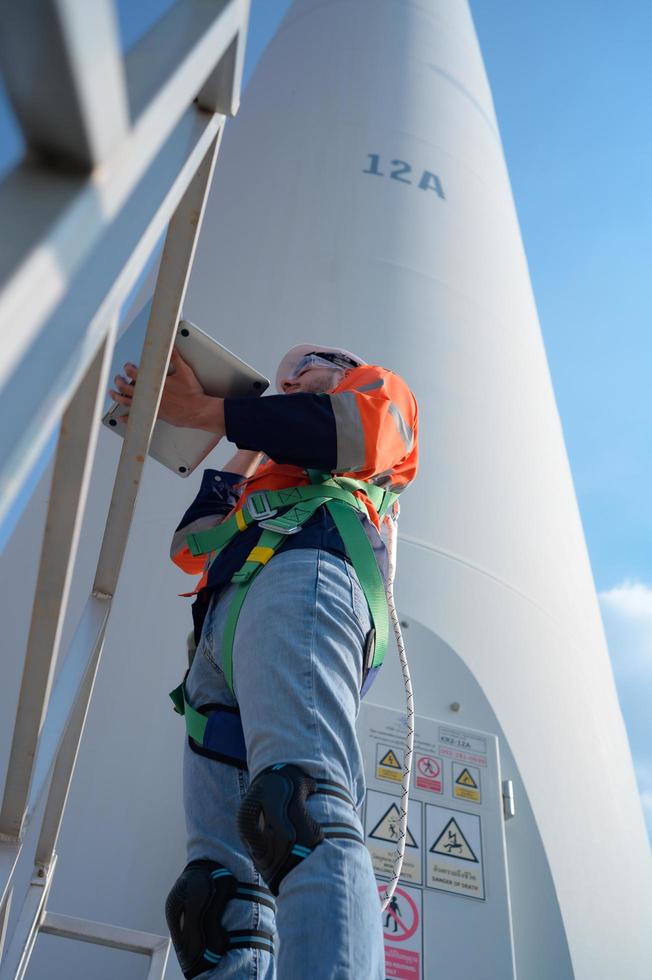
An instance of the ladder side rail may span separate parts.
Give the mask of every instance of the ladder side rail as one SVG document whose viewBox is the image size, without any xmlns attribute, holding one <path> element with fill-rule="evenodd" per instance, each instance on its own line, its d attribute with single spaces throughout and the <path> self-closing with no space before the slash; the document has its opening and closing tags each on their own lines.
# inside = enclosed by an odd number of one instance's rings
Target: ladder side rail
<svg viewBox="0 0 652 980">
<path fill-rule="evenodd" d="M 98 309 L 86 308 L 95 298 L 95 291 L 87 291 L 88 281 L 80 285 L 81 293 L 75 292 L 64 306 L 57 324 L 60 338 L 71 315 L 88 316 L 88 331 L 100 336 L 104 320 L 115 316 L 156 244 L 201 160 L 221 132 L 224 120 L 222 116 L 210 116 L 192 107 L 181 124 L 181 132 L 173 147 L 174 151 L 148 183 L 152 193 L 142 214 L 150 221 L 138 240 L 132 254 L 125 262 L 118 247 L 123 241 L 119 228 L 115 232 L 118 239 L 111 251 L 112 259 L 120 258 L 125 267 L 116 275 L 115 267 L 100 254 L 90 272 L 108 292 Z M 39 749 L 37 776 L 28 804 L 28 817 L 33 813 L 47 781 L 61 736 L 61 703 L 70 701 L 77 688 L 67 688 L 65 674 L 61 678 L 61 686 L 55 682 L 53 713 L 44 723 L 45 742 Z M 77 678 L 77 687 L 81 679 L 79 669 L 93 654 L 93 644 L 100 627 L 92 625 L 99 614 L 97 600 L 93 599 L 87 605 L 64 663 L 67 671 Z M 20 843 L 0 839 L 0 906 L 11 887 L 21 848 Z M 40 434 L 46 442 L 57 421 L 53 413 L 52 417 L 42 419 L 42 430 L 37 429 L 30 434 L 35 442 Z M 79 372 L 89 355 L 90 344 L 87 337 L 84 347 L 75 353 L 75 369 Z M 128 226 L 142 217 L 140 211 L 133 208 L 123 221 Z M 56 395 L 63 399 L 65 391 Z"/>
<path fill-rule="evenodd" d="M 110 602 L 116 587 L 132 520 L 138 489 L 167 371 L 169 359 L 192 266 L 192 262 L 222 132 L 220 127 L 178 206 L 170 223 L 161 262 L 142 356 L 139 380 L 118 467 L 93 590 L 93 598 Z M 47 749 L 53 755 L 54 769 L 36 854 L 35 872 L 21 911 L 0 975 L 1 980 L 24 976 L 39 930 L 39 924 L 45 912 L 45 901 L 42 897 L 42 881 L 51 882 L 56 861 L 55 849 L 101 652 L 107 617 L 104 618 L 76 698 L 60 750 L 56 754 L 52 740 Z M 150 966 L 150 976 L 157 976 L 156 970 L 165 968 L 167 953 L 160 952 Z M 41 767 L 41 781 L 46 782 L 48 769 L 45 765 Z"/>
<path fill-rule="evenodd" d="M 18 863 L 21 854 L 22 846 L 18 841 L 11 841 L 8 842 L 0 840 L 0 908 L 5 919 L 5 921 L 8 914 L 8 906 L 12 899 L 12 893 L 14 876 Z M 2 927 L 6 929 L 6 920 Z"/>
<path fill-rule="evenodd" d="M 57 765 L 64 738 L 68 736 L 78 698 L 83 697 L 84 685 L 94 676 L 95 666 L 104 637 L 110 608 L 110 599 L 89 596 L 67 653 L 53 687 L 45 721 L 40 737 L 34 768 L 33 779 L 24 819 L 25 828 L 30 825 L 49 782 L 53 767 Z"/>
<path fill-rule="evenodd" d="M 89 316 L 88 329 L 94 336 L 101 335 L 103 322 L 116 314 L 156 244 L 193 172 L 223 124 L 223 117 L 216 116 L 210 117 L 191 108 L 179 135 L 179 145 L 172 159 L 168 161 L 160 173 L 150 175 L 149 186 L 157 186 L 168 191 L 161 202 L 162 190 L 157 191 L 141 214 L 150 221 L 122 270 L 116 275 L 115 263 L 123 261 L 119 246 L 125 242 L 120 229 L 115 229 L 116 240 L 112 248 L 113 264 L 100 254 L 95 261 L 95 269 L 88 269 L 84 283 L 80 284 L 82 295 L 76 292 L 70 298 L 70 303 L 65 305 L 55 324 L 60 341 L 66 327 L 66 322 L 77 306 L 77 315 Z M 85 366 L 92 350 L 89 339 L 80 351 L 73 351 L 74 363 L 67 365 L 67 376 L 75 379 Z M 32 434 L 32 442 L 37 442 L 39 438 L 47 443 L 57 418 L 42 418 L 39 430 Z M 94 294 L 86 296 L 88 281 L 95 277 L 98 286 L 109 290 L 97 309 L 93 310 Z M 0 883 L 7 880 L 8 872 L 13 862 L 7 855 L 7 849 L 0 841 Z M 123 218 L 126 225 L 141 216 L 140 212 L 132 210 Z M 166 182 L 176 173 L 177 165 L 181 165 L 181 170 L 169 189 Z M 186 145 L 190 137 L 198 139 L 190 154 Z"/>
<path fill-rule="evenodd" d="M 70 479 L 71 469 L 70 460 L 66 456 L 56 468 L 53 487 L 59 489 L 59 495 L 51 497 L 47 527 L 55 528 L 54 541 L 46 538 L 43 550 L 44 556 L 49 556 L 50 560 L 46 561 L 37 586 L 35 605 L 35 619 L 40 623 L 38 613 L 52 591 L 63 587 L 63 578 L 70 579 L 69 569 L 65 576 L 59 575 L 55 563 L 56 559 L 60 558 L 67 543 L 72 544 L 72 535 L 69 528 L 70 522 L 61 521 L 61 503 L 66 507 L 72 503 L 72 496 L 70 490 Z M 30 751 L 33 751 L 37 731 L 40 727 L 36 718 L 42 717 L 46 700 L 46 677 L 44 676 L 41 683 L 40 713 L 34 710 L 34 689 L 37 685 L 37 677 L 31 657 L 25 669 L 24 683 L 27 687 L 27 693 L 32 695 L 31 702 L 22 697 L 19 703 L 18 720 L 23 722 L 22 727 L 32 731 Z M 72 424 L 64 423 L 63 430 L 68 432 L 68 442 L 75 446 L 81 446 L 76 430 L 84 420 L 92 419 L 97 412 L 90 405 L 78 404 L 75 398 L 65 418 L 70 417 Z M 59 696 L 53 707 L 59 706 L 59 710 L 54 712 L 54 719 L 50 719 L 55 728 L 61 730 L 62 701 L 66 699 L 65 690 L 68 686 L 65 672 L 67 664 L 63 664 L 58 693 Z M 11 795 L 15 788 L 12 784 L 17 781 L 23 785 L 27 783 L 29 772 L 22 762 L 13 766 L 17 756 L 12 752 L 12 766 L 11 771 L 15 778 L 8 781 L 6 797 Z M 16 836 L 24 807 L 16 804 L 13 809 L 14 825 L 10 829 L 4 821 L 1 828 L 7 837 Z M 51 766 L 51 762 L 46 765 L 41 765 L 40 789 L 30 801 L 30 810 L 33 811 L 43 785 Z M 116 287 L 121 287 L 120 291 L 124 292 L 130 283 L 116 281 Z M 157 240 L 158 227 L 148 236 L 151 242 Z M 103 397 L 104 381 L 101 382 L 99 398 Z M 71 664 L 72 673 L 78 673 L 79 668 Z M 53 661 L 48 672 L 51 678 L 54 665 Z M 18 728 L 14 737 L 20 739 L 21 733 Z M 47 635 L 41 645 L 47 646 Z M 53 750 L 50 747 L 49 754 L 51 760 Z M 212 136 L 212 130 L 208 130 L 208 135 Z M 198 148 L 203 149 L 203 141 Z M 25 792 L 20 802 L 24 802 Z M 101 307 L 99 315 L 104 311 Z M 44 663 L 43 672 L 47 667 Z M 68 660 L 72 656 L 71 650 Z"/>
<path fill-rule="evenodd" d="M 0 833 L 7 839 L 20 840 L 39 739 L 44 722 L 59 651 L 60 642 L 98 435 L 100 409 L 103 401 L 113 346 L 111 330 L 85 373 L 63 417 L 57 447 L 28 640 L 8 768 L 0 813 Z"/>
<path fill-rule="evenodd" d="M 177 209 L 169 227 L 158 277 L 141 361 L 140 398 L 135 397 L 118 467 L 94 584 L 94 593 L 89 600 L 89 610 L 96 602 L 107 604 L 90 656 L 85 658 L 83 637 L 76 671 L 73 675 L 83 686 L 74 703 L 74 710 L 65 735 L 64 746 L 56 763 L 37 852 L 37 862 L 46 869 L 54 851 L 76 755 L 70 748 L 80 741 L 86 711 L 99 661 L 111 603 L 125 551 L 139 485 L 164 382 L 182 303 L 190 273 L 195 246 L 220 140 L 219 135 L 214 141 Z M 60 807 L 53 802 L 58 795 Z M 35 797 L 31 805 L 35 808 L 37 801 Z"/>
<path fill-rule="evenodd" d="M 139 368 L 139 382 L 134 392 L 133 403 L 119 461 L 115 486 L 101 548 L 93 592 L 100 595 L 114 595 L 126 545 L 145 459 L 149 446 L 190 274 L 197 241 L 223 128 L 220 128 L 183 197 L 170 223 L 163 251 Z"/>
<path fill-rule="evenodd" d="M 89 661 L 55 761 L 46 804 L 42 820 L 34 861 L 36 868 L 45 875 L 51 875 L 53 866 L 56 859 L 55 848 L 63 817 L 74 769 L 103 647 L 110 608 L 110 600 L 105 600 L 106 608 L 102 624 L 94 640 Z"/>
<path fill-rule="evenodd" d="M 9 920 L 14 892 L 10 889 L 0 904 L 0 962 L 2 961 Z"/>
<path fill-rule="evenodd" d="M 106 602 L 107 608 L 102 625 L 94 643 L 91 661 L 72 711 L 62 744 L 56 758 L 35 854 L 33 874 L 17 921 L 12 932 L 10 945 L 0 965 L 0 980 L 21 980 L 27 970 L 46 910 L 46 903 L 53 880 L 57 861 L 55 846 L 61 824 L 80 743 L 104 639 L 109 606 Z"/>
</svg>

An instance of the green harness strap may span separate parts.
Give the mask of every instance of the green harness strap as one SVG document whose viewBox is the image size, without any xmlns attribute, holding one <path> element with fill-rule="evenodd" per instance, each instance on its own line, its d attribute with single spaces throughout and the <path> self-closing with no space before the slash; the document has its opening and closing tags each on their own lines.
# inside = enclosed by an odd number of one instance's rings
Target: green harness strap
<svg viewBox="0 0 652 980">
<path fill-rule="evenodd" d="M 233 647 L 236 629 L 241 609 L 254 578 L 273 556 L 289 533 L 294 533 L 320 507 L 328 501 L 323 495 L 296 506 L 281 517 L 264 521 L 264 528 L 256 546 L 251 551 L 242 567 L 232 577 L 231 582 L 237 586 L 227 613 L 222 640 L 222 668 L 227 685 L 233 694 Z M 280 530 L 272 530 L 273 525 Z"/>
<path fill-rule="evenodd" d="M 256 547 L 252 549 L 247 559 L 239 571 L 235 573 L 231 580 L 236 586 L 227 614 L 222 641 L 222 668 L 226 682 L 230 690 L 234 694 L 233 677 L 233 647 L 236 628 L 241 609 L 254 578 L 275 553 L 284 538 L 283 533 L 263 530 Z"/>
<path fill-rule="evenodd" d="M 387 601 L 384 583 L 372 547 L 361 523 L 350 508 L 338 501 L 331 501 L 326 505 L 340 534 L 359 580 L 368 604 L 375 635 L 374 657 L 371 666 L 378 667 L 382 664 L 387 648 L 389 633 L 389 619 Z"/>
<path fill-rule="evenodd" d="M 185 680 L 174 690 L 170 693 L 170 697 L 178 714 L 184 716 L 187 732 L 198 744 L 202 744 L 206 727 L 208 722 L 208 718 L 197 711 L 187 702 L 185 694 Z"/>
<path fill-rule="evenodd" d="M 239 511 L 215 527 L 203 531 L 191 533 L 186 536 L 188 546 L 193 556 L 197 556 L 221 550 L 239 533 L 253 522 L 253 518 L 243 511 Z"/>
<path fill-rule="evenodd" d="M 352 494 L 352 489 L 364 489 L 368 486 L 360 481 L 348 481 L 353 484 L 361 483 L 351 489 L 341 487 L 332 480 L 325 494 L 323 485 L 309 485 L 276 491 L 262 491 L 251 494 L 248 498 L 246 508 L 240 510 L 215 527 L 206 530 L 188 534 L 186 538 L 191 553 L 196 556 L 223 549 L 238 533 L 257 521 L 270 520 L 275 516 L 278 508 L 294 504 L 301 507 L 305 501 L 319 498 L 340 499 L 361 510 L 365 506 Z M 374 505 L 374 499 L 369 495 Z"/>
<path fill-rule="evenodd" d="M 227 613 L 222 644 L 222 667 L 228 687 L 233 693 L 233 646 L 239 615 L 254 578 L 274 555 L 288 534 L 295 533 L 322 506 L 326 506 L 339 532 L 367 600 L 375 633 L 375 650 L 371 667 L 378 667 L 382 664 L 388 643 L 388 615 L 384 583 L 376 561 L 373 548 L 355 511 L 366 513 L 365 505 L 353 492 L 363 491 L 382 519 L 396 498 L 396 494 L 366 482 L 308 470 L 312 483 L 308 485 L 273 491 L 262 491 L 249 495 L 246 508 L 237 512 L 217 527 L 187 535 L 188 545 L 194 556 L 213 552 L 212 560 L 240 532 L 256 521 L 263 530 L 257 544 L 251 551 L 242 567 L 231 579 L 236 588 Z M 201 744 L 206 724 L 205 717 L 192 709 L 185 700 L 184 691 L 177 688 L 172 695 L 178 711 L 183 705 L 189 734 Z M 280 507 L 289 507 L 282 515 L 277 514 Z"/>
<path fill-rule="evenodd" d="M 326 506 L 340 534 L 359 580 L 367 601 L 375 633 L 374 655 L 371 667 L 381 667 L 386 651 L 389 637 L 389 620 L 385 587 L 374 552 L 363 526 L 349 507 L 343 505 L 333 498 Z M 364 492 L 382 519 L 397 498 L 397 494 L 367 482 L 344 477 L 332 478 L 329 474 L 308 470 L 312 483 L 330 488 L 332 484 L 353 491 L 358 490 Z"/>
<path fill-rule="evenodd" d="M 399 495 L 368 482 L 347 477 L 332 477 L 330 474 L 312 470 L 307 470 L 313 484 L 331 487 L 337 487 L 351 491 L 361 491 L 367 496 L 381 519 L 385 516 L 389 508 Z"/>
</svg>

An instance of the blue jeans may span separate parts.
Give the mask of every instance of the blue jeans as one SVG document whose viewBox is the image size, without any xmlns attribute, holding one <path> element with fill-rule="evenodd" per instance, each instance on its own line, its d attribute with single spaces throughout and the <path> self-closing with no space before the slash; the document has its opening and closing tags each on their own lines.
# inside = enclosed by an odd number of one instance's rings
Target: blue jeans
<svg viewBox="0 0 652 980">
<path fill-rule="evenodd" d="M 367 605 L 355 572 L 344 560 L 325 551 L 296 549 L 275 556 L 253 582 L 240 615 L 233 650 L 234 685 L 246 740 L 249 773 L 197 754 L 186 745 L 184 764 L 184 796 L 188 838 L 188 861 L 204 857 L 224 864 L 240 881 L 262 883 L 237 832 L 236 817 L 250 780 L 267 767 L 282 762 L 298 765 L 312 777 L 333 780 L 346 786 L 359 807 L 365 791 L 362 759 L 354 726 L 359 708 L 363 647 L 370 625 Z M 349 839 L 323 840 L 309 857 L 287 874 L 280 885 L 276 916 L 266 907 L 240 901 L 228 902 L 223 920 L 225 929 L 278 930 L 277 961 L 266 950 L 230 950 L 216 968 L 201 974 L 201 979 L 296 980 L 383 980 L 385 973 L 379 896 L 367 848 Z M 235 704 L 221 671 L 221 636 L 233 589 L 229 586 L 210 607 L 199 646 L 186 685 L 188 700 L 195 706 L 211 703 Z M 308 812 L 320 823 L 348 822 L 362 832 L 359 817 L 352 807 L 336 797 L 316 794 L 307 799 Z"/>
</svg>

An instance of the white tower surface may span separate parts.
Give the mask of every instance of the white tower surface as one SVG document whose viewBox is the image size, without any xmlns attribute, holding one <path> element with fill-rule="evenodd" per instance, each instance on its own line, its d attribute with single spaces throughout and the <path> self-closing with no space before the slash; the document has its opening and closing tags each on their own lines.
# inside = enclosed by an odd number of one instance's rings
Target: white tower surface
<svg viewBox="0 0 652 980">
<path fill-rule="evenodd" d="M 499 735 L 502 775 L 515 783 L 516 816 L 505 825 L 517 977 L 521 980 L 646 980 L 652 966 L 652 865 L 623 722 L 620 713 L 490 92 L 466 0 L 296 0 L 245 93 L 239 118 L 227 128 L 183 314 L 269 375 L 288 346 L 303 341 L 344 346 L 406 377 L 420 405 L 421 470 L 402 503 L 396 594 L 414 677 L 417 713 Z M 165 704 L 166 692 L 178 683 L 190 611 L 176 595 L 192 585 L 166 561 L 170 535 L 198 485 L 199 474 L 184 482 L 149 460 L 62 834 L 51 905 L 55 910 L 162 933 L 164 896 L 183 866 L 183 827 L 179 796 L 182 724 Z M 38 943 L 28 977 L 101 976 L 94 948 L 74 969 L 48 937 Z M 453 938 L 440 923 L 441 965 L 472 942 L 482 905 L 452 897 L 469 909 L 465 927 Z M 400 677 L 392 649 L 370 700 L 399 709 L 404 702 Z M 93 487 L 99 498 L 119 448 L 117 439 L 103 431 Z M 83 545 L 91 552 L 98 536 L 90 503 Z M 15 566 L 27 562 L 18 529 L 8 553 Z M 120 963 L 105 974 L 137 979 L 135 967 Z M 215 466 L 227 456 L 222 446 L 206 464 Z M 26 526 L 43 504 L 36 495 Z"/>
</svg>

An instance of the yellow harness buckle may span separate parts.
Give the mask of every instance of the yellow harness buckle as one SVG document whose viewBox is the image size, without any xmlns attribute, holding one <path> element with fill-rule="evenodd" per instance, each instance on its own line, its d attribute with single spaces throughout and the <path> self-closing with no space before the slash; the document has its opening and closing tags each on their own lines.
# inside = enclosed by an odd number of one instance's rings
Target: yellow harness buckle
<svg viewBox="0 0 652 980">
<path fill-rule="evenodd" d="M 252 549 L 246 560 L 258 563 L 258 564 L 263 565 L 267 563 L 272 558 L 275 553 L 275 548 L 258 546 Z"/>
</svg>

